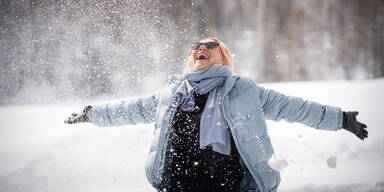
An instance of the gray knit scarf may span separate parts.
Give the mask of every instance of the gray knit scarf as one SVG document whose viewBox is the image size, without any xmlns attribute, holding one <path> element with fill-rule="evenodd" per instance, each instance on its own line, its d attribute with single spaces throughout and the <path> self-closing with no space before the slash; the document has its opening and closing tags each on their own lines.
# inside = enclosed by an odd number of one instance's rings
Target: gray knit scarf
<svg viewBox="0 0 384 192">
<path fill-rule="evenodd" d="M 222 97 L 224 93 L 224 81 L 232 74 L 228 67 L 220 64 L 217 64 L 201 70 L 191 69 L 186 69 L 183 74 L 185 78 L 177 89 L 176 92 L 177 101 L 183 111 L 193 111 L 195 106 L 195 101 L 193 93 L 202 94 L 209 93 L 205 107 L 200 122 L 200 149 L 204 149 L 208 146 L 211 146 L 214 151 L 228 155 L 230 154 L 230 139 L 228 125 L 223 116 L 222 111 Z"/>
</svg>

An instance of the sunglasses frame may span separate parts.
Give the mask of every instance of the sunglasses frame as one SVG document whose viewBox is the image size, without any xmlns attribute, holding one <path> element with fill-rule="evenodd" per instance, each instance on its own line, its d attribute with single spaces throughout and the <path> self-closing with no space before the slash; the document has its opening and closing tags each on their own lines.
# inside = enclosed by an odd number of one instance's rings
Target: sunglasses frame
<svg viewBox="0 0 384 192">
<path fill-rule="evenodd" d="M 195 43 L 191 46 L 192 50 L 196 50 L 200 48 L 200 46 L 204 45 L 207 49 L 212 49 L 219 46 L 220 44 L 218 42 L 214 42 L 213 41 L 205 43 L 197 42 Z"/>
</svg>

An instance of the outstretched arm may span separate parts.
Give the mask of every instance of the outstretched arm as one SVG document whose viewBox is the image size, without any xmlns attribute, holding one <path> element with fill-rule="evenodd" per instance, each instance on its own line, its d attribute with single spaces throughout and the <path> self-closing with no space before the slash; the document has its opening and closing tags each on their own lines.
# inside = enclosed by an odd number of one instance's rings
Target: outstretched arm
<svg viewBox="0 0 384 192">
<path fill-rule="evenodd" d="M 317 129 L 328 130 L 336 131 L 341 129 L 342 127 L 343 114 L 340 108 L 326 105 L 322 105 L 316 102 L 305 100 L 299 97 L 287 96 L 283 94 L 270 89 L 261 88 L 260 95 L 261 105 L 266 118 L 277 121 L 283 119 L 289 122 L 298 122 Z"/>
<path fill-rule="evenodd" d="M 358 113 L 350 112 L 343 112 L 340 108 L 332 106 L 320 104 L 316 102 L 305 100 L 299 97 L 287 96 L 275 91 L 261 87 L 260 96 L 261 105 L 266 118 L 277 121 L 283 119 L 289 122 L 298 122 L 317 129 L 337 131 L 343 128 L 353 133 L 361 139 L 367 136 L 366 126 L 357 121 L 355 117 Z"/>
<path fill-rule="evenodd" d="M 117 126 L 131 124 L 146 123 L 150 123 L 154 121 L 157 105 L 157 99 L 156 95 L 153 95 L 145 97 L 141 97 L 120 102 L 116 103 L 108 103 L 106 104 L 93 106 L 86 112 L 79 113 L 78 116 L 72 117 L 72 122 L 70 117 L 66 120 L 66 124 L 67 123 L 90 122 L 96 125 L 101 126 Z M 75 118 L 82 120 L 73 122 L 73 119 L 77 119 Z"/>
</svg>

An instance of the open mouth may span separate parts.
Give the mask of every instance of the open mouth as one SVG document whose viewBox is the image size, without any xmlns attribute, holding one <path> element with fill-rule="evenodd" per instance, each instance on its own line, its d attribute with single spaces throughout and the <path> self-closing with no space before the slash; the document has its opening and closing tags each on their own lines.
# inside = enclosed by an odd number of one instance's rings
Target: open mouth
<svg viewBox="0 0 384 192">
<path fill-rule="evenodd" d="M 207 60 L 208 58 L 209 57 L 203 54 L 201 54 L 197 56 L 196 59 L 197 60 Z"/>
</svg>

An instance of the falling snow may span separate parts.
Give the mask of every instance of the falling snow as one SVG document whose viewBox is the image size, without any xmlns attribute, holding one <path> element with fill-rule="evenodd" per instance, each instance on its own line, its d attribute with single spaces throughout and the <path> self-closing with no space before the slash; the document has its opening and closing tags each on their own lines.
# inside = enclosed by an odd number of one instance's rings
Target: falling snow
<svg viewBox="0 0 384 192">
<path fill-rule="evenodd" d="M 283 4 L 274 2 L 266 4 L 261 1 L 235 1 L 221 4 L 219 9 L 206 1 L 176 1 L 167 3 L 157 0 L 150 3 L 140 0 L 118 1 L 72 1 L 8 1 L 1 2 L 0 37 L 0 164 L 0 191 L 80 191 L 93 191 L 97 189 L 104 191 L 154 191 L 145 178 L 144 165 L 153 131 L 152 125 L 127 126 L 111 129 L 101 129 L 89 124 L 70 126 L 62 124 L 62 118 L 89 103 L 97 103 L 131 97 L 162 90 L 170 74 L 181 73 L 190 54 L 190 44 L 203 38 L 217 36 L 223 39 L 235 56 L 234 72 L 243 76 L 249 76 L 261 82 L 294 80 L 343 79 L 368 79 L 384 75 L 382 64 L 383 27 L 382 4 L 378 2 L 373 6 L 360 6 L 354 3 L 308 1 L 304 4 L 289 0 L 291 13 L 283 8 Z M 282 172 L 281 191 L 295 191 L 299 188 L 315 191 L 322 186 L 347 185 L 359 185 L 363 191 L 384 191 L 383 145 L 380 115 L 376 110 L 382 108 L 383 79 L 348 82 L 343 81 L 271 84 L 265 84 L 285 92 L 348 109 L 361 110 L 361 117 L 376 134 L 362 144 L 347 132 L 325 133 L 303 128 L 296 124 L 275 124 L 268 122 L 268 132 L 275 147 L 275 154 L 268 162 L 271 168 Z M 174 143 L 186 141 L 192 146 L 186 150 L 171 148 L 167 152 L 176 158 L 200 149 L 192 115 L 185 115 L 187 125 L 171 138 Z M 207 162 L 195 161 L 189 155 L 175 164 L 177 174 L 192 174 L 191 170 L 184 167 L 205 167 Z M 234 112 L 234 117 L 249 120 L 252 116 Z M 254 140 L 259 143 L 261 138 L 250 135 L 244 142 Z M 205 170 L 211 179 L 216 179 L 218 175 L 209 170 Z M 222 186 L 233 184 L 232 178 L 226 178 Z M 223 165 L 221 170 L 229 174 L 235 173 Z M 238 122 L 234 128 L 241 129 L 244 125 Z M 266 5 L 281 12 L 270 11 Z M 195 111 L 201 111 L 202 107 L 195 106 Z M 354 169 L 356 174 L 345 174 Z M 214 108 L 213 101 L 207 107 Z M 301 14 L 307 19 L 297 18 Z M 284 18 L 275 16 L 285 14 Z M 338 10 L 337 14 L 331 10 Z"/>
</svg>

